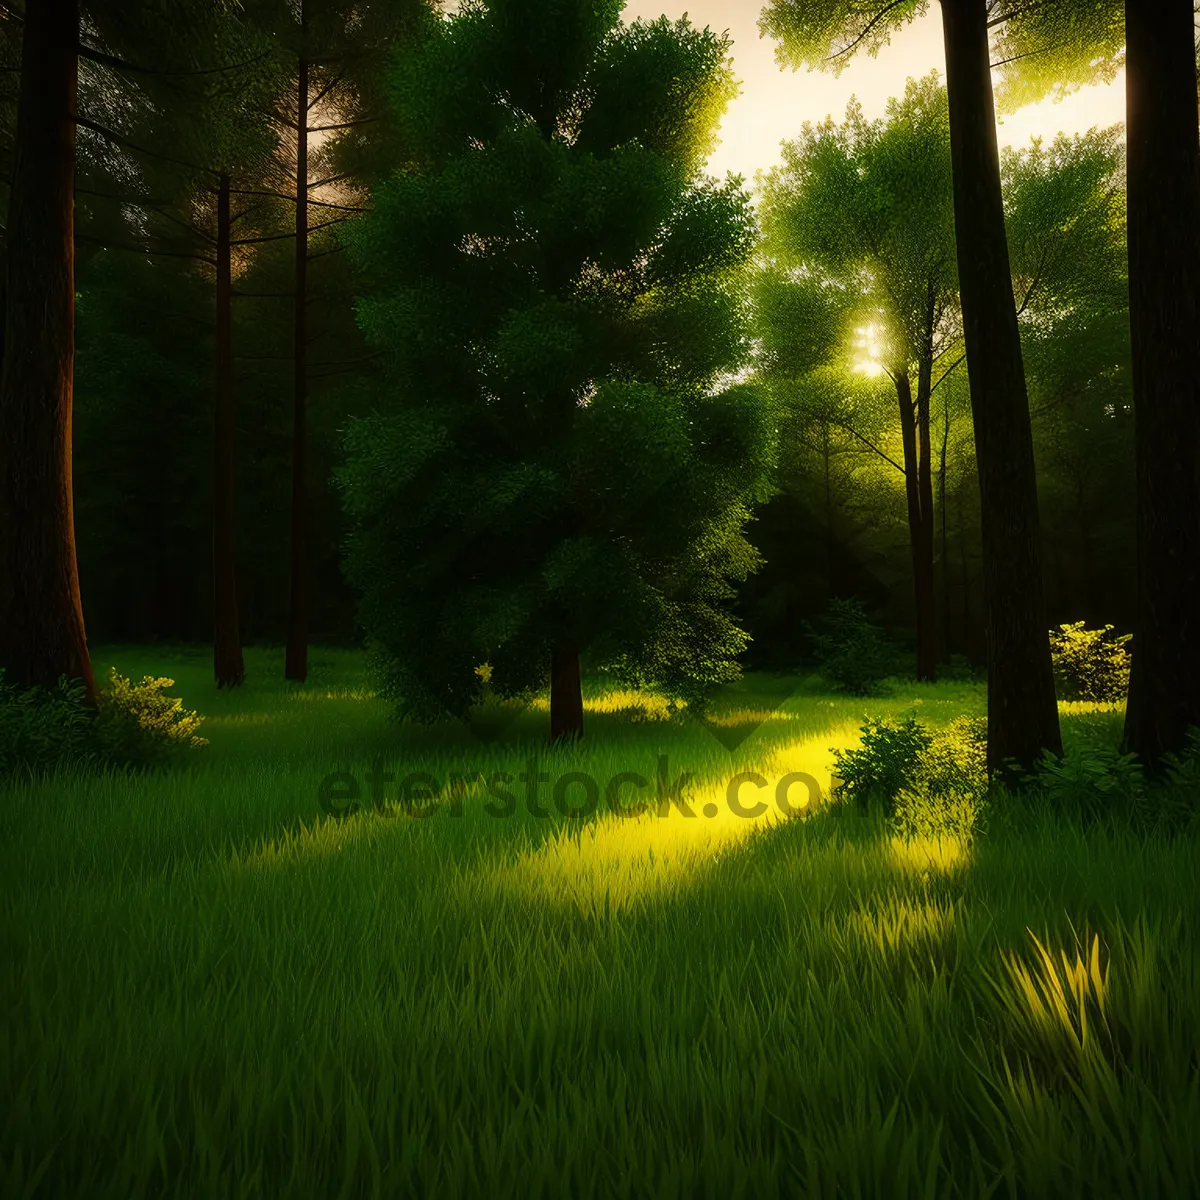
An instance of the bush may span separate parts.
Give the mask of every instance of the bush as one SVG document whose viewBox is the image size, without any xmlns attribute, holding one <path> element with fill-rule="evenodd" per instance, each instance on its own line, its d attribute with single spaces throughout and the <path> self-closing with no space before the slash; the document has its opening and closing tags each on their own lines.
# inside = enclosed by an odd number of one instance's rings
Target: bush
<svg viewBox="0 0 1200 1200">
<path fill-rule="evenodd" d="M 868 695 L 877 690 L 879 685 L 892 671 L 893 655 L 881 628 L 872 623 L 861 603 L 855 599 L 832 599 L 823 614 L 814 624 L 804 623 L 813 645 L 814 654 L 824 676 L 834 685 L 854 695 Z"/>
<path fill-rule="evenodd" d="M 1065 748 L 1061 758 L 1044 750 L 1031 780 L 1051 811 L 1089 823 L 1110 816 L 1131 815 L 1144 790 L 1143 768 L 1135 754 L 1123 754 L 1117 747 L 1092 739 L 1085 739 Z"/>
<path fill-rule="evenodd" d="M 1164 778 L 1140 797 L 1137 807 L 1138 817 L 1144 826 L 1169 831 L 1192 828 L 1200 823 L 1200 728 L 1191 728 L 1188 733 L 1188 746 L 1181 755 L 1167 754 L 1163 756 Z"/>
<path fill-rule="evenodd" d="M 896 724 L 867 717 L 861 728 L 861 746 L 857 749 L 834 752 L 837 776 L 842 780 L 836 791 L 840 800 L 851 803 L 864 810 L 874 801 L 880 803 L 889 810 L 896 795 L 914 776 L 921 756 L 932 744 L 932 734 L 912 716 Z"/>
<path fill-rule="evenodd" d="M 22 772 L 37 772 L 61 764 L 79 764 L 94 758 L 96 753 L 94 734 L 95 711 L 88 706 L 83 683 L 62 678 L 54 688 L 35 688 L 19 689 L 7 683 L 0 668 L 0 779 Z"/>
<path fill-rule="evenodd" d="M 27 773 L 38 773 L 58 767 L 90 765 L 141 768 L 166 765 L 188 751 L 208 744 L 195 733 L 203 718 L 182 706 L 182 700 L 162 694 L 165 688 L 174 685 L 171 679 L 146 677 L 138 685 L 111 669 L 107 686 L 99 695 L 97 707 L 89 706 L 82 682 L 63 677 L 54 688 L 16 688 L 6 683 L 0 670 L 0 778 Z"/>
<path fill-rule="evenodd" d="M 96 725 L 97 744 L 103 758 L 117 765 L 147 767 L 169 764 L 190 750 L 208 745 L 207 739 L 197 736 L 196 731 L 204 719 L 195 711 L 184 709 L 180 698 L 165 695 L 163 690 L 174 685 L 174 679 L 145 676 L 138 684 L 110 669 L 108 687 L 101 693 Z"/>
<path fill-rule="evenodd" d="M 1173 832 L 1190 827 L 1200 820 L 1200 730 L 1190 730 L 1188 747 L 1181 755 L 1164 754 L 1161 775 L 1147 779 L 1135 754 L 1123 754 L 1113 745 L 1093 739 L 1068 747 L 1061 760 L 1046 752 L 1033 778 L 1045 806 L 1057 814 L 1070 816 L 1086 824 L 1107 821 L 1129 822 L 1141 832 Z"/>
<path fill-rule="evenodd" d="M 986 765 L 986 720 L 962 717 L 943 729 L 928 729 L 912 716 L 896 723 L 867 719 L 862 727 L 862 743 L 859 749 L 835 752 L 840 778 L 839 798 L 865 808 L 873 801 L 882 804 L 894 828 L 903 837 L 969 836 L 982 826 L 988 785 Z"/>
<path fill-rule="evenodd" d="M 1099 629 L 1086 629 L 1083 622 L 1060 625 L 1050 633 L 1051 652 L 1059 699 L 1117 703 L 1124 700 L 1129 689 L 1130 655 L 1126 647 L 1131 635 L 1113 636 L 1113 625 L 1106 625 Z"/>
</svg>

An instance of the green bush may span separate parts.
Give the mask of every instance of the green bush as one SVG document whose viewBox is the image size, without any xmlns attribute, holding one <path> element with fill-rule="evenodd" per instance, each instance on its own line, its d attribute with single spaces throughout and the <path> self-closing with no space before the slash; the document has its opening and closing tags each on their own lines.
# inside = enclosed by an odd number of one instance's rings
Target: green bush
<svg viewBox="0 0 1200 1200">
<path fill-rule="evenodd" d="M 960 718 L 943 729 L 930 729 L 911 716 L 895 723 L 868 719 L 863 723 L 861 747 L 834 753 L 841 782 L 838 798 L 866 809 L 873 801 L 883 806 L 895 831 L 904 837 L 970 836 L 983 826 L 988 783 L 986 764 L 986 721 L 979 718 Z"/>
<path fill-rule="evenodd" d="M 1167 831 L 1185 830 L 1200 824 L 1200 729 L 1192 728 L 1188 734 L 1188 746 L 1181 755 L 1169 754 L 1163 756 L 1164 777 L 1140 797 L 1137 807 L 1138 817 L 1143 825 Z"/>
<path fill-rule="evenodd" d="M 196 732 L 204 719 L 195 711 L 184 709 L 181 699 L 163 694 L 165 689 L 174 685 L 174 679 L 146 676 L 137 684 L 110 668 L 108 685 L 101 694 L 96 724 L 97 744 L 103 758 L 117 765 L 140 767 L 167 765 L 189 751 L 207 745 L 207 739 L 198 736 Z"/>
<path fill-rule="evenodd" d="M 1098 629 L 1086 629 L 1083 622 L 1062 625 L 1050 632 L 1051 652 L 1059 699 L 1117 703 L 1124 700 L 1129 689 L 1130 655 L 1126 645 L 1132 635 L 1113 636 L 1113 625 L 1106 625 Z"/>
<path fill-rule="evenodd" d="M 96 757 L 94 731 L 95 711 L 87 705 L 83 683 L 62 678 L 54 688 L 35 688 L 19 689 L 9 684 L 0 668 L 0 778 L 28 772 L 38 772 L 60 764 L 80 764 Z"/>
<path fill-rule="evenodd" d="M 166 765 L 186 752 L 208 744 L 196 731 L 203 718 L 183 707 L 180 699 L 162 694 L 173 683 L 172 679 L 147 677 L 137 684 L 111 669 L 107 687 L 101 691 L 96 708 L 88 705 L 83 682 L 63 677 L 54 688 L 17 688 L 6 683 L 0 670 L 0 778 L 29 773 L 35 774 L 61 766 L 91 765 L 141 768 Z"/>
<path fill-rule="evenodd" d="M 1061 758 L 1044 750 L 1032 779 L 1052 808 L 1061 813 L 1089 820 L 1113 810 L 1117 805 L 1129 812 L 1145 787 L 1142 765 L 1134 754 L 1123 754 L 1117 747 L 1091 740 L 1084 740 L 1065 749 Z"/>
<path fill-rule="evenodd" d="M 902 837 L 969 837 L 982 830 L 987 811 L 988 779 L 986 758 L 987 736 L 986 718 L 959 718 L 944 728 L 930 731 L 930 743 L 919 756 L 908 780 L 896 793 L 892 806 L 891 820 L 894 828 Z"/>
<path fill-rule="evenodd" d="M 861 728 L 861 746 L 856 749 L 835 751 L 836 774 L 841 781 L 837 789 L 838 800 L 854 804 L 863 811 L 873 802 L 881 803 L 889 811 L 896 795 L 914 776 L 919 760 L 932 743 L 932 733 L 911 716 L 895 724 L 882 720 L 866 718 Z"/>
<path fill-rule="evenodd" d="M 812 624 L 804 623 L 812 643 L 814 655 L 824 676 L 834 685 L 854 695 L 868 695 L 878 690 L 879 684 L 892 673 L 894 655 L 880 627 L 872 623 L 861 603 L 856 599 L 832 599 L 822 616 Z"/>
</svg>

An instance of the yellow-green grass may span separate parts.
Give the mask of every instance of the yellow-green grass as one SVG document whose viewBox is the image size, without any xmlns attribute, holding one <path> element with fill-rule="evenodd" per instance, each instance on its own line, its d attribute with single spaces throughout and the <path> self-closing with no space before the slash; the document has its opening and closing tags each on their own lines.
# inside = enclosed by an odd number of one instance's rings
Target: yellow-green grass
<svg viewBox="0 0 1200 1200">
<path fill-rule="evenodd" d="M 753 676 L 717 700 L 707 726 L 665 717 L 657 701 L 591 681 L 584 744 L 550 751 L 544 705 L 493 713 L 475 725 L 397 726 L 372 693 L 358 654 L 316 650 L 308 685 L 284 684 L 280 653 L 249 651 L 246 688 L 216 693 L 206 653 L 141 647 L 97 651 L 97 668 L 174 677 L 185 702 L 207 714 L 210 744 L 187 769 L 162 776 L 64 774 L 0 794 L 0 885 L 7 1034 L 0 1044 L 0 1194 L 6 1196 L 573 1196 L 1177 1197 L 1200 1194 L 1200 917 L 1196 841 L 1140 840 L 1050 821 L 969 843 L 902 843 L 874 820 L 812 807 L 799 818 L 735 816 L 727 800 L 731 778 L 756 773 L 738 794 L 749 805 L 789 773 L 806 772 L 827 787 L 833 747 L 854 745 L 861 716 L 917 711 L 936 724 L 983 708 L 976 686 L 898 684 L 887 699 L 855 700 L 824 693 L 816 680 Z M 525 772 L 530 761 L 552 780 L 577 771 L 604 785 L 625 771 L 647 778 L 648 813 L 563 817 L 540 787 L 549 815 L 488 815 L 487 776 Z M 425 819 L 407 815 L 390 783 L 376 812 L 366 778 L 373 765 L 400 777 L 423 771 L 445 787 L 443 806 Z M 360 781 L 361 810 L 339 820 L 321 811 L 320 781 L 342 771 Z M 655 779 L 664 756 L 670 782 L 690 773 L 684 799 L 697 816 L 658 815 Z M 1116 734 L 1120 713 L 1067 713 L 1068 736 L 1088 721 Z"/>
</svg>

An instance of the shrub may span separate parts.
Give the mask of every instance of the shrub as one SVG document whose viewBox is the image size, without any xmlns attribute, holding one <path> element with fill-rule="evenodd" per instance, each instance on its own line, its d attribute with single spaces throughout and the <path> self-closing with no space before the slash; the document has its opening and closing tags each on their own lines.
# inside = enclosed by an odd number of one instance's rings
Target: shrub
<svg viewBox="0 0 1200 1200">
<path fill-rule="evenodd" d="M 861 603 L 853 599 L 832 599 L 822 616 L 813 624 L 804 624 L 823 675 L 834 685 L 854 695 L 867 695 L 877 690 L 879 685 L 892 671 L 893 655 L 881 628 L 872 623 Z"/>
<path fill-rule="evenodd" d="M 835 752 L 836 772 L 841 781 L 837 791 L 839 799 L 853 804 L 865 810 L 873 800 L 889 809 L 896 795 L 914 776 L 919 759 L 932 743 L 932 734 L 912 716 L 896 724 L 867 717 L 861 728 L 861 746 L 856 749 Z"/>
<path fill-rule="evenodd" d="M 1188 733 L 1188 746 L 1181 755 L 1167 754 L 1163 756 L 1164 778 L 1146 792 L 1138 801 L 1137 813 L 1142 824 L 1154 828 L 1170 831 L 1192 827 L 1200 823 L 1200 728 L 1191 728 Z"/>
<path fill-rule="evenodd" d="M 190 750 L 208 744 L 195 733 L 203 718 L 183 707 L 180 699 L 163 694 L 165 688 L 173 685 L 172 679 L 147 677 L 137 684 L 111 669 L 107 686 L 99 695 L 97 707 L 89 706 L 82 682 L 63 677 L 54 688 L 16 688 L 6 683 L 0 670 L 0 778 L 25 773 L 38 773 L 61 766 L 102 765 L 139 768 L 165 765 Z"/>
<path fill-rule="evenodd" d="M 33 688 L 19 689 L 7 683 L 0 668 L 0 778 L 23 772 L 37 772 L 59 764 L 81 763 L 95 757 L 94 728 L 95 711 L 88 706 L 83 682 L 62 678 L 54 688 Z"/>
<path fill-rule="evenodd" d="M 931 730 L 929 746 L 919 755 L 908 782 L 897 791 L 892 807 L 892 824 L 901 837 L 969 837 L 982 829 L 986 817 L 988 786 L 986 755 L 987 737 L 986 718 L 959 718 L 943 729 Z"/>
<path fill-rule="evenodd" d="M 103 759 L 118 765 L 140 767 L 167 765 L 188 751 L 209 744 L 195 733 L 204 719 L 193 710 L 184 709 L 181 699 L 163 694 L 165 689 L 174 685 L 174 679 L 146 676 L 137 684 L 110 668 L 108 687 L 101 693 L 96 725 L 97 742 Z"/>
<path fill-rule="evenodd" d="M 1145 784 L 1142 767 L 1135 754 L 1124 754 L 1115 746 L 1088 737 L 1065 748 L 1061 758 L 1048 751 L 1044 751 L 1031 779 L 1049 808 L 1056 813 L 1089 823 L 1112 816 L 1132 816 L 1144 794 Z"/>
<path fill-rule="evenodd" d="M 929 729 L 911 716 L 896 723 L 867 719 L 862 726 L 862 743 L 858 749 L 834 752 L 840 779 L 839 798 L 865 809 L 872 801 L 882 805 L 896 831 L 903 837 L 969 836 L 982 826 L 988 785 L 986 765 L 986 720 L 962 717 L 943 729 Z"/>
<path fill-rule="evenodd" d="M 1106 625 L 1099 629 L 1086 629 L 1083 622 L 1062 625 L 1050 632 L 1052 659 L 1060 699 L 1118 703 L 1124 700 L 1129 688 L 1130 654 L 1126 647 L 1131 635 L 1113 636 L 1113 625 Z"/>
</svg>

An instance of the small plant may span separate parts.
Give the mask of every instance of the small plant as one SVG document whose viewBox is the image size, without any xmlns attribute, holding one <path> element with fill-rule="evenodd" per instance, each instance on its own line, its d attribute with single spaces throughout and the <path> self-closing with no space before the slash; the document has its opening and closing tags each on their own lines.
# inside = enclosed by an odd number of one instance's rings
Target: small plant
<svg viewBox="0 0 1200 1200">
<path fill-rule="evenodd" d="M 181 699 L 164 694 L 165 689 L 174 685 L 174 679 L 146 677 L 136 684 L 110 667 L 107 686 L 101 694 L 96 725 L 97 742 L 105 759 L 119 765 L 142 767 L 165 765 L 190 750 L 208 745 L 207 739 L 198 736 L 196 732 L 204 719 L 197 713 L 183 708 Z"/>
<path fill-rule="evenodd" d="M 872 623 L 860 601 L 852 599 L 832 599 L 822 616 L 813 624 L 806 623 L 805 627 L 813 644 L 814 655 L 824 676 L 834 685 L 853 695 L 868 695 L 878 690 L 879 685 L 892 671 L 893 653 L 880 627 Z"/>
<path fill-rule="evenodd" d="M 1068 815 L 1089 823 L 1099 818 L 1130 815 L 1143 797 L 1145 785 L 1142 766 L 1134 754 L 1122 754 L 1117 747 L 1087 739 L 1065 749 L 1062 758 L 1044 750 L 1032 779 L 1050 809 L 1062 815 Z"/>
<path fill-rule="evenodd" d="M 983 828 L 986 814 L 988 792 L 986 719 L 981 718 L 959 718 L 943 729 L 931 730 L 929 745 L 918 757 L 908 782 L 897 791 L 892 808 L 892 824 L 898 834 L 906 838 L 968 838 Z"/>
<path fill-rule="evenodd" d="M 1162 762 L 1164 774 L 1138 796 L 1135 807 L 1136 815 L 1140 823 L 1149 829 L 1170 832 L 1187 829 L 1200 823 L 1200 729 L 1193 728 L 1188 731 L 1188 746 L 1181 754 L 1164 754 Z"/>
<path fill-rule="evenodd" d="M 38 772 L 58 764 L 81 763 L 95 757 L 93 730 L 95 712 L 88 706 L 83 682 L 62 677 L 54 688 L 17 688 L 7 683 L 0 668 L 0 779 L 23 772 Z"/>
<path fill-rule="evenodd" d="M 1098 629 L 1086 629 L 1083 622 L 1062 625 L 1050 632 L 1052 660 L 1060 699 L 1115 703 L 1123 702 L 1128 692 L 1130 665 L 1130 654 L 1126 646 L 1132 635 L 1113 636 L 1113 625 L 1106 625 Z"/>
<path fill-rule="evenodd" d="M 889 811 L 897 793 L 913 779 L 921 756 L 932 744 L 932 734 L 911 715 L 897 724 L 867 717 L 861 728 L 861 746 L 856 749 L 835 752 L 836 772 L 841 781 L 838 791 L 839 798 L 864 810 L 874 801 L 883 804 Z"/>
</svg>

